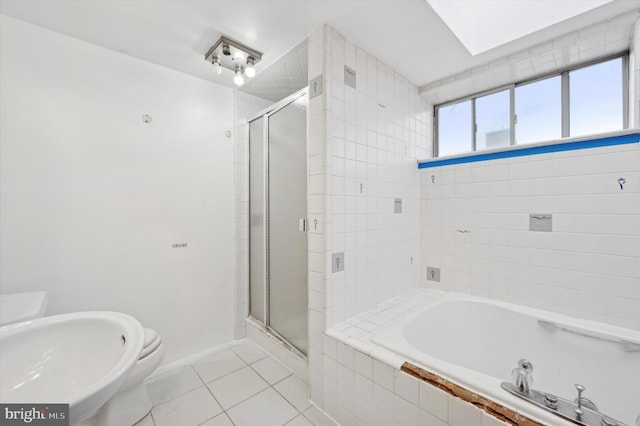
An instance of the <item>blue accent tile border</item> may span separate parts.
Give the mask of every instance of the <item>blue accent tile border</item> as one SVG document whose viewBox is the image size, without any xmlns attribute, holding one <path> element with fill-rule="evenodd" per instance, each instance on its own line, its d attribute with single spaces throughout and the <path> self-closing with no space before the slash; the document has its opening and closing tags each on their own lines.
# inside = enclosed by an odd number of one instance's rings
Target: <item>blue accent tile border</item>
<svg viewBox="0 0 640 426">
<path fill-rule="evenodd" d="M 521 148 L 495 152 L 476 154 L 451 158 L 429 160 L 418 162 L 418 168 L 420 169 L 484 161 L 534 155 L 558 152 L 577 150 L 610 146 L 636 143 L 640 142 L 640 133 L 632 133 L 623 135 L 600 138 L 597 139 L 585 140 Z"/>
</svg>

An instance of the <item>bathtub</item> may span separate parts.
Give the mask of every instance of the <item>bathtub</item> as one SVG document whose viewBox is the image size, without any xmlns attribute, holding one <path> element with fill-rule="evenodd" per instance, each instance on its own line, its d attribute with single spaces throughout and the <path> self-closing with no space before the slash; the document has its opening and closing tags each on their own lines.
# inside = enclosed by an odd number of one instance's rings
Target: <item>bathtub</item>
<svg viewBox="0 0 640 426">
<path fill-rule="evenodd" d="M 468 390 L 544 424 L 559 425 L 572 424 L 507 392 L 499 386 L 502 381 L 512 381 L 511 374 L 519 359 L 526 358 L 534 364 L 532 388 L 571 400 L 577 398 L 576 383 L 586 386 L 583 396 L 598 405 L 599 411 L 630 426 L 640 426 L 640 332 L 573 318 L 545 311 L 458 293 L 445 293 L 405 319 L 392 324 L 373 337 L 372 343 L 391 351 L 409 362 Z M 617 342 L 626 342 L 626 346 Z"/>
</svg>

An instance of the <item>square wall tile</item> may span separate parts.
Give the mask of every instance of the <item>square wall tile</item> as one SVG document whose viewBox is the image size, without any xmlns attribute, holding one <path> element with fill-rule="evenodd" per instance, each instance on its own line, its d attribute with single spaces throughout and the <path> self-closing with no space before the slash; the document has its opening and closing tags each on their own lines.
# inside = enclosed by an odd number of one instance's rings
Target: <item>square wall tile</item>
<svg viewBox="0 0 640 426">
<path fill-rule="evenodd" d="M 462 400 L 456 397 L 450 396 L 449 399 L 449 424 L 452 426 L 482 426 L 482 411 L 473 405 Z"/>
</svg>

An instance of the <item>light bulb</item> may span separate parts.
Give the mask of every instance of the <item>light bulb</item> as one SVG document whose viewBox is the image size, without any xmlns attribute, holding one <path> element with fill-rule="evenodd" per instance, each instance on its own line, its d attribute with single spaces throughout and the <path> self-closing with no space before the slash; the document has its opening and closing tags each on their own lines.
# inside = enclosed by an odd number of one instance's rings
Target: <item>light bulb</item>
<svg viewBox="0 0 640 426">
<path fill-rule="evenodd" d="M 240 51 L 236 51 L 236 52 L 234 55 L 234 60 L 240 63 L 244 62 L 244 54 Z"/>
<path fill-rule="evenodd" d="M 254 58 L 250 56 L 247 59 L 247 64 L 245 70 L 245 74 L 250 78 L 254 77 L 256 73 L 256 71 L 254 67 Z"/>
<path fill-rule="evenodd" d="M 244 78 L 240 70 L 236 70 L 236 74 L 234 78 L 234 83 L 238 86 L 240 86 L 244 84 Z"/>
<path fill-rule="evenodd" d="M 214 60 L 213 65 L 215 75 L 219 76 L 221 74 L 222 70 L 220 64 L 217 60 Z"/>
</svg>

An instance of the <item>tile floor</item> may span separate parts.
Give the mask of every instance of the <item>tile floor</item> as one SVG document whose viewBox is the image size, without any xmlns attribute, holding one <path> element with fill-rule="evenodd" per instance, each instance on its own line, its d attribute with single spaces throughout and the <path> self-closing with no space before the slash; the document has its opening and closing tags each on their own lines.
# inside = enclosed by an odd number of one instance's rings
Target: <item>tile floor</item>
<svg viewBox="0 0 640 426">
<path fill-rule="evenodd" d="M 137 426 L 281 426 L 326 425 L 335 426 L 335 423 L 309 402 L 309 389 L 306 383 L 253 342 L 246 340 L 237 346 L 211 354 L 191 364 L 168 371 L 147 380 L 146 385 L 153 403 L 153 410 Z"/>
</svg>

